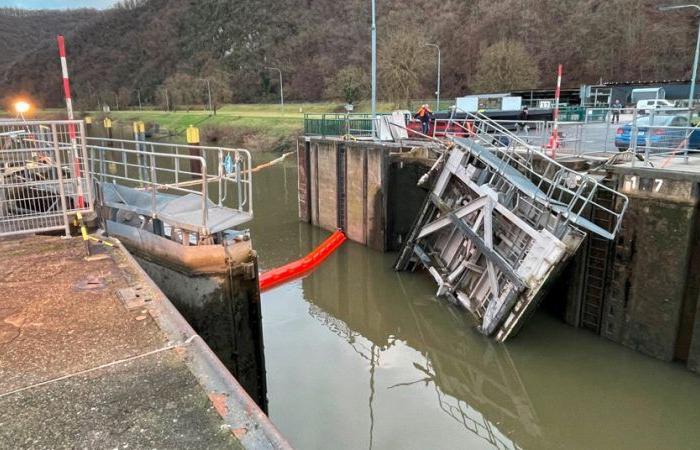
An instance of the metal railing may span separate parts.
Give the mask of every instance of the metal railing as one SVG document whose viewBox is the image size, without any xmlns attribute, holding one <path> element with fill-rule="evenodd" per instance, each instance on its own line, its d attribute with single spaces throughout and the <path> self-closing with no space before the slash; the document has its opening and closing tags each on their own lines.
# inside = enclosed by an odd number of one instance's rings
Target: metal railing
<svg viewBox="0 0 700 450">
<path fill-rule="evenodd" d="M 369 138 L 373 137 L 372 130 L 372 118 L 371 114 L 361 114 L 355 113 L 351 114 L 335 113 L 325 114 L 305 114 L 304 119 L 304 134 L 308 136 L 319 136 L 323 137 L 334 136 L 348 136 Z"/>
<path fill-rule="evenodd" d="M 628 150 L 637 155 L 644 155 L 644 163 L 653 166 L 660 161 L 663 167 L 677 158 L 682 158 L 682 162 L 687 164 L 692 153 L 700 152 L 700 128 L 692 125 L 690 114 L 685 110 L 674 109 L 659 112 L 652 110 L 649 115 L 642 116 L 638 114 L 633 115 L 632 121 L 617 128 L 614 140 L 615 147 L 620 151 Z M 636 158 L 632 158 L 632 163 L 634 166 Z"/>
<path fill-rule="evenodd" d="M 87 213 L 93 210 L 93 193 L 88 170 L 83 121 L 0 121 L 0 236 L 61 230 L 70 235 L 70 216 L 79 213 Z"/>
<path fill-rule="evenodd" d="M 609 239 L 615 236 L 621 225 L 621 220 L 629 202 L 626 196 L 600 183 L 592 176 L 580 173 L 566 167 L 547 155 L 540 146 L 530 144 L 525 140 L 507 130 L 504 126 L 480 113 L 468 113 L 461 111 L 466 114 L 471 125 L 467 127 L 456 124 L 469 134 L 469 138 L 488 150 L 500 162 L 492 168 L 493 172 L 508 179 L 507 167 L 512 168 L 536 186 L 538 193 L 523 188 L 523 184 L 511 180 L 510 191 L 517 189 L 531 199 L 530 208 L 538 209 L 535 203 L 555 211 L 562 217 Z M 583 215 L 589 215 L 609 224 L 608 230 L 597 226 L 586 219 Z M 601 193 L 608 201 L 612 208 L 607 207 L 596 200 Z M 507 140 L 496 137 L 507 136 Z"/>
<path fill-rule="evenodd" d="M 159 201 L 159 193 L 177 196 L 196 195 L 198 200 L 188 203 L 190 216 L 199 216 L 201 220 L 171 224 L 185 228 L 190 225 L 202 234 L 209 234 L 214 209 L 226 208 L 228 214 L 237 213 L 252 218 L 253 210 L 251 155 L 247 150 L 205 146 L 191 146 L 176 144 L 101 138 L 88 138 L 89 166 L 95 180 L 105 190 L 105 185 L 114 184 L 150 194 L 150 205 L 143 205 L 143 200 L 133 208 L 140 210 L 146 208 L 153 219 L 163 215 Z"/>
</svg>

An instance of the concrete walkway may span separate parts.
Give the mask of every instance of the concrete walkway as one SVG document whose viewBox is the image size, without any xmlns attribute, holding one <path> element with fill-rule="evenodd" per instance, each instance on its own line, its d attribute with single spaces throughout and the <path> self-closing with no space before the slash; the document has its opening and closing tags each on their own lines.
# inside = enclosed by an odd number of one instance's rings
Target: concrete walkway
<svg viewBox="0 0 700 450">
<path fill-rule="evenodd" d="M 154 300 L 153 293 L 145 289 L 143 277 L 119 248 L 104 249 L 102 259 L 86 261 L 84 244 L 81 240 L 42 236 L 0 240 L 0 448 L 242 448 L 236 433 L 224 420 L 226 406 L 213 395 L 207 393 L 187 364 L 187 342 L 172 341 L 159 326 L 147 300 Z M 130 287 L 138 287 L 139 297 L 132 297 L 129 310 L 117 294 Z"/>
</svg>

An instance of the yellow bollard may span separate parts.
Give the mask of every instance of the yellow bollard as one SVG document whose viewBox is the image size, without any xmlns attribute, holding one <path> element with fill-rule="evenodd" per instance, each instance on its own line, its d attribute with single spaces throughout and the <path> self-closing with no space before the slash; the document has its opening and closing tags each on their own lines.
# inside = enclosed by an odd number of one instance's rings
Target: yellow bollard
<svg viewBox="0 0 700 450">
<path fill-rule="evenodd" d="M 107 144 L 108 147 L 113 147 L 113 143 L 111 140 L 113 138 L 112 127 L 112 120 L 107 116 L 103 121 L 103 125 L 106 130 L 107 134 L 107 138 L 110 139 Z M 117 165 L 113 160 L 114 154 L 110 151 L 108 154 L 109 163 L 108 161 L 108 170 L 110 174 L 115 175 L 117 172 Z"/>
<path fill-rule="evenodd" d="M 197 148 L 200 144 L 200 134 L 198 128 L 191 125 L 187 128 L 186 134 L 186 138 L 189 148 L 189 152 L 190 156 L 202 156 L 201 149 Z M 191 174 L 192 178 L 198 179 L 201 178 L 201 172 L 202 170 L 201 161 L 192 159 L 194 160 L 190 160 L 190 166 Z"/>
</svg>

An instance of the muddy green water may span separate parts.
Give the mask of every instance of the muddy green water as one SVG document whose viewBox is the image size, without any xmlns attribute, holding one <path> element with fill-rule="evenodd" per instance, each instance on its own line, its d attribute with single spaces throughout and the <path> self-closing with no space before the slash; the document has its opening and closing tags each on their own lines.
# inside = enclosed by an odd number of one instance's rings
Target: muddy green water
<svg viewBox="0 0 700 450">
<path fill-rule="evenodd" d="M 348 242 L 312 274 L 263 294 L 262 299 L 270 417 L 296 449 L 455 449 L 490 448 L 643 449 L 700 448 L 700 378 L 678 365 L 655 361 L 587 332 L 571 328 L 545 313 L 538 313 L 517 337 L 505 345 L 496 344 L 476 333 L 464 312 L 434 298 L 435 287 L 426 274 L 397 274 L 390 269 L 395 254 L 381 254 Z M 305 254 L 330 234 L 297 220 L 296 172 L 294 159 L 254 175 L 255 219 L 251 226 L 254 244 L 260 256 L 262 270 L 279 265 Z"/>
</svg>

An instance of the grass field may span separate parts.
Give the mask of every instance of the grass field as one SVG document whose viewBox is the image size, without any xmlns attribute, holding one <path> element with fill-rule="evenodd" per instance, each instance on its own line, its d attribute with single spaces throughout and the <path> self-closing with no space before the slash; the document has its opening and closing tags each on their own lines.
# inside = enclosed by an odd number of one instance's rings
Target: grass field
<svg viewBox="0 0 700 450">
<path fill-rule="evenodd" d="M 190 125 L 200 126 L 213 125 L 229 126 L 239 128 L 244 128 L 261 132 L 269 136 L 279 138 L 299 133 L 303 128 L 304 113 L 327 113 L 344 111 L 343 104 L 323 102 L 318 103 L 300 103 L 286 104 L 283 109 L 279 104 L 241 104 L 225 105 L 218 109 L 215 116 L 204 110 L 181 111 L 169 112 L 146 109 L 147 110 L 112 111 L 109 115 L 113 120 L 131 122 L 135 120 L 141 120 L 147 122 L 155 122 L 171 130 L 183 130 Z M 361 102 L 355 107 L 355 112 L 370 112 L 370 106 L 368 102 Z M 390 103 L 379 103 L 376 108 L 381 111 L 393 109 Z"/>
<path fill-rule="evenodd" d="M 247 145 L 261 150 L 270 149 L 284 150 L 289 147 L 296 137 L 303 132 L 303 119 L 305 114 L 336 113 L 344 112 L 344 104 L 335 102 L 316 102 L 314 103 L 288 103 L 282 108 L 277 104 L 227 104 L 218 109 L 216 115 L 211 114 L 200 106 L 189 111 L 165 111 L 148 108 L 142 110 L 134 109 L 115 111 L 109 113 L 80 111 L 75 114 L 79 119 L 89 114 L 95 118 L 95 127 L 101 127 L 101 119 L 107 115 L 112 119 L 115 129 L 122 129 L 128 134 L 134 121 L 142 121 L 149 124 L 156 123 L 175 139 L 183 139 L 186 128 L 191 124 L 205 131 L 206 136 L 221 136 L 222 145 Z M 56 119 L 65 118 L 65 109 L 47 109 L 36 112 L 32 118 L 43 119 Z M 369 113 L 371 108 L 368 101 L 356 103 L 354 113 Z M 378 102 L 377 111 L 389 111 L 396 108 L 394 104 L 387 102 Z"/>
</svg>

